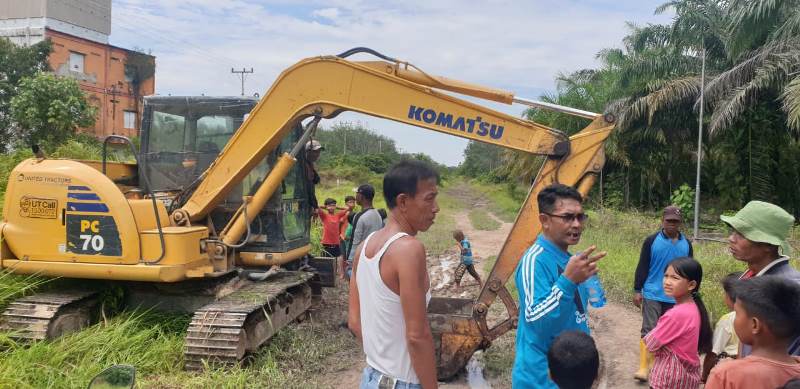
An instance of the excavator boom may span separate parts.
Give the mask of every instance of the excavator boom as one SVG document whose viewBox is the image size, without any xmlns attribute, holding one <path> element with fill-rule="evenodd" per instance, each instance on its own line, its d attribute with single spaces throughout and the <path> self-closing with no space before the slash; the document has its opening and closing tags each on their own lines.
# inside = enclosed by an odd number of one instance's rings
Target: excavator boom
<svg viewBox="0 0 800 389">
<path fill-rule="evenodd" d="M 283 72 L 274 83 L 204 175 L 200 184 L 181 209 L 193 221 L 200 220 L 269 152 L 274 149 L 292 127 L 299 121 L 311 116 L 331 118 L 343 111 L 354 111 L 457 136 L 531 153 L 558 157 L 568 153 L 567 137 L 560 131 L 499 112 L 464 100 L 396 75 L 393 64 L 385 63 L 385 71 L 378 70 L 375 62 L 364 63 L 353 62 L 334 56 L 325 56 L 303 60 Z M 471 87 L 464 83 L 459 90 L 463 92 Z M 472 86 L 474 92 L 482 91 Z"/>
</svg>

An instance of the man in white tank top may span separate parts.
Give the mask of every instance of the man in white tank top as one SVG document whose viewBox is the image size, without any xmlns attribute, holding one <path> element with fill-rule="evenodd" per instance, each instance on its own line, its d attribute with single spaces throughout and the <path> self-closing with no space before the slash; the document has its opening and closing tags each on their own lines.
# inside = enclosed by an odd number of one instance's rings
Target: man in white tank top
<svg viewBox="0 0 800 389">
<path fill-rule="evenodd" d="M 368 365 L 363 374 L 360 389 L 407 388 L 437 389 L 436 365 L 433 339 L 426 313 L 430 295 L 430 282 L 426 264 L 425 247 L 414 235 L 430 228 L 439 209 L 436 201 L 439 176 L 429 165 L 418 161 L 408 160 L 395 165 L 384 175 L 383 190 L 390 216 L 385 227 L 372 234 L 356 248 L 350 287 L 348 326 L 362 344 Z"/>
</svg>

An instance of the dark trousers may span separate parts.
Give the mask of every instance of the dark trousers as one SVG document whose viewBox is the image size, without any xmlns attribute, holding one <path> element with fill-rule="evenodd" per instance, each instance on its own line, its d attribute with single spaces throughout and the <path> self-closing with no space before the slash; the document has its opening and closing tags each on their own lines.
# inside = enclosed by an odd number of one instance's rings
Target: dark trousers
<svg viewBox="0 0 800 389">
<path fill-rule="evenodd" d="M 674 303 L 668 303 L 654 300 L 650 300 L 645 298 L 642 302 L 642 314 L 643 318 L 641 330 L 641 337 L 643 337 L 653 329 L 662 315 L 674 306 Z"/>
<path fill-rule="evenodd" d="M 461 281 L 465 272 L 469 272 L 469 274 L 479 282 L 481 282 L 480 277 L 475 269 L 473 264 L 468 265 L 461 263 L 457 268 L 455 272 L 455 280 L 456 284 L 460 284 Z"/>
</svg>

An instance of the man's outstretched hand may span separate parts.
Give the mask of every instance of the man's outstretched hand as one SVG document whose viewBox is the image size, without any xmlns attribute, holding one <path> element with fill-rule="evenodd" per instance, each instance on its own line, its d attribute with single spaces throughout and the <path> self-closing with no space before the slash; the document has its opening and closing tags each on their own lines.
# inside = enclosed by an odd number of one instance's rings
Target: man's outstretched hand
<svg viewBox="0 0 800 389">
<path fill-rule="evenodd" d="M 594 244 L 584 251 L 571 257 L 568 262 L 563 274 L 575 284 L 580 284 L 598 272 L 597 261 L 606 256 L 608 254 L 604 251 L 594 255 L 590 255 L 597 249 Z"/>
</svg>

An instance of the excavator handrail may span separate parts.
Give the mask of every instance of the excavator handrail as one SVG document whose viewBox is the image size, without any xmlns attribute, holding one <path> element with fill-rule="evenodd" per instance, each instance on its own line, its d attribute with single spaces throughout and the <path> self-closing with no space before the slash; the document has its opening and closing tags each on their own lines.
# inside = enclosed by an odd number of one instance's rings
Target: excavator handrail
<svg viewBox="0 0 800 389">
<path fill-rule="evenodd" d="M 161 252 L 157 259 L 150 261 L 146 260 L 142 257 L 143 253 L 141 239 L 139 242 L 139 258 L 140 262 L 150 265 L 157 264 L 162 261 L 166 254 L 166 247 L 162 225 L 157 205 L 156 198 L 152 192 L 152 188 L 146 174 L 142 174 L 139 170 L 138 175 L 142 181 L 144 191 L 151 200 L 159 238 Z M 136 163 L 137 170 L 141 169 L 139 157 L 135 146 L 131 139 L 127 137 L 118 135 L 109 135 L 103 139 L 101 171 L 104 175 L 106 174 L 107 152 L 108 143 L 112 140 L 117 140 L 127 144 Z"/>
</svg>

